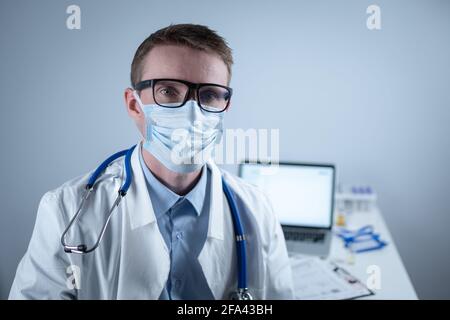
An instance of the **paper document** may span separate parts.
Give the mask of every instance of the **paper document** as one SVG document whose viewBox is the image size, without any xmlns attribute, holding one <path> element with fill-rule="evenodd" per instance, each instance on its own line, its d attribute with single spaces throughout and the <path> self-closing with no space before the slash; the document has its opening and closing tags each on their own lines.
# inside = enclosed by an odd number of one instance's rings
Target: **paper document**
<svg viewBox="0 0 450 320">
<path fill-rule="evenodd" d="M 362 283 L 343 269 L 332 263 L 317 257 L 291 256 L 290 258 L 294 282 L 295 299 L 304 300 L 336 300 L 353 299 L 374 294 Z"/>
</svg>

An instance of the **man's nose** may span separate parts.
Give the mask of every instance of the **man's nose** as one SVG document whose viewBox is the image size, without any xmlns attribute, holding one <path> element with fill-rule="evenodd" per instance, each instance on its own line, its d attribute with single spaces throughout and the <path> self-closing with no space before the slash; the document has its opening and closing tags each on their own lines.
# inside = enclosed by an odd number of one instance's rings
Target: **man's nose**
<svg viewBox="0 0 450 320">
<path fill-rule="evenodd" d="M 188 92 L 188 99 L 186 100 L 197 100 L 196 91 L 196 89 L 194 88 L 190 88 Z"/>
</svg>

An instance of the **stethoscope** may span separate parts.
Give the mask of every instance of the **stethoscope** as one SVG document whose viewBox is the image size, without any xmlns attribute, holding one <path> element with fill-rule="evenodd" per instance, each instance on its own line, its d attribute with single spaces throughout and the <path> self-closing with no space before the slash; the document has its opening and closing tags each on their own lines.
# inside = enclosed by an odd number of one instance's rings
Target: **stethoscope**
<svg viewBox="0 0 450 320">
<path fill-rule="evenodd" d="M 91 175 L 85 187 L 85 192 L 82 197 L 81 202 L 75 214 L 64 231 L 61 237 L 61 242 L 65 252 L 69 253 L 86 254 L 95 250 L 99 245 L 103 237 L 112 215 L 115 209 L 126 195 L 131 183 L 132 176 L 131 169 L 131 155 L 136 145 L 128 149 L 120 151 L 112 155 L 101 163 L 95 171 Z M 96 181 L 105 169 L 114 161 L 125 155 L 124 168 L 125 166 L 125 181 L 118 191 L 118 195 L 109 211 L 107 218 L 94 245 L 90 249 L 85 244 L 81 244 L 74 246 L 66 244 L 65 239 L 67 233 L 76 220 L 78 220 L 81 212 L 89 196 L 93 190 Z M 248 289 L 247 284 L 246 242 L 246 238 L 234 196 L 226 182 L 222 178 L 222 186 L 230 208 L 234 229 L 237 253 L 238 281 L 237 290 L 230 295 L 230 299 L 235 300 L 252 300 L 253 298 Z"/>
</svg>

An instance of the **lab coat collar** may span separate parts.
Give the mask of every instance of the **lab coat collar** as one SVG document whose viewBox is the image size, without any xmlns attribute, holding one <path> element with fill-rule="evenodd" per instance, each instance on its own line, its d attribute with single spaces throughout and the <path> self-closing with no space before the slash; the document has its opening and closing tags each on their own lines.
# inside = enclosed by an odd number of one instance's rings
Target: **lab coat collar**
<svg viewBox="0 0 450 320">
<path fill-rule="evenodd" d="M 222 186 L 222 173 L 213 160 L 209 160 L 207 163 L 208 168 L 211 170 L 210 211 L 209 223 L 208 230 L 207 238 L 215 238 L 220 240 L 224 240 L 224 216 L 223 195 L 224 197 Z"/>
<path fill-rule="evenodd" d="M 133 178 L 128 192 L 125 198 L 131 226 L 132 230 L 154 222 L 156 221 L 154 210 L 149 196 L 145 178 L 139 158 L 140 144 L 132 151 L 131 162 Z M 223 202 L 222 175 L 220 170 L 213 160 L 208 160 L 207 165 L 211 172 L 210 209 L 210 213 L 207 238 L 224 239 L 224 211 Z"/>
<path fill-rule="evenodd" d="M 143 171 L 139 160 L 140 142 L 132 153 L 131 159 L 132 175 L 132 182 L 126 196 L 125 197 L 127 205 L 127 210 L 129 217 L 132 230 L 154 222 L 156 221 L 154 210 L 149 195 Z"/>
</svg>

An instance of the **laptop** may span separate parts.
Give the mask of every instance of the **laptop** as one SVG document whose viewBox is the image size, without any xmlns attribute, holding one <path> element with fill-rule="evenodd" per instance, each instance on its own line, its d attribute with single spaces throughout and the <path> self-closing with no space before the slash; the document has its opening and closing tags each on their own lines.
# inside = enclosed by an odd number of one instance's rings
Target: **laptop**
<svg viewBox="0 0 450 320">
<path fill-rule="evenodd" d="M 289 253 L 312 255 L 324 257 L 328 256 L 331 244 L 334 204 L 335 166 L 331 164 L 291 163 L 281 163 L 274 165 L 247 161 L 239 165 L 239 176 L 245 180 L 260 187 L 269 197 L 275 212 L 281 224 Z"/>
</svg>

